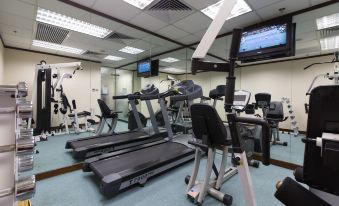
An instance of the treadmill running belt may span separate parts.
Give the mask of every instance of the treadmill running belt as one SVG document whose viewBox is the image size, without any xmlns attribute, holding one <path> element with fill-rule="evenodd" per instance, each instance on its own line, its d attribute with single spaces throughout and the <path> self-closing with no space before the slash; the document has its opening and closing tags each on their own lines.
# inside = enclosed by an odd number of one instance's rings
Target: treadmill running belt
<svg viewBox="0 0 339 206">
<path fill-rule="evenodd" d="M 79 148 L 83 147 L 92 146 L 97 144 L 119 142 L 127 142 L 131 140 L 137 139 L 139 137 L 143 136 L 147 136 L 148 134 L 144 132 L 131 132 L 127 133 L 115 135 L 102 137 L 93 138 L 80 141 L 75 141 L 70 143 L 71 148 L 76 149 L 74 148 Z"/>
<path fill-rule="evenodd" d="M 128 170 L 132 172 L 137 168 L 144 167 L 161 163 L 173 158 L 175 158 L 182 154 L 187 152 L 188 150 L 191 151 L 191 149 L 184 145 L 179 143 L 170 142 L 165 143 L 128 153 L 108 159 L 92 163 L 90 166 L 93 172 L 101 178 L 107 175 L 114 173 L 125 174 L 130 172 L 126 171 Z"/>
</svg>

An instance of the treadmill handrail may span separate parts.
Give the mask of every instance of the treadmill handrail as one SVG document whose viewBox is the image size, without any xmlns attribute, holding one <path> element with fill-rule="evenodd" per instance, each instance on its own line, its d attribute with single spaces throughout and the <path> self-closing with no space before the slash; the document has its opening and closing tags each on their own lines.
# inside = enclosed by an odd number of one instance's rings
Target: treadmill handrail
<svg viewBox="0 0 339 206">
<path fill-rule="evenodd" d="M 167 91 L 163 93 L 159 94 L 160 98 L 164 98 L 175 95 L 178 95 L 180 93 L 176 90 L 171 90 Z"/>
<path fill-rule="evenodd" d="M 188 100 L 188 95 L 180 94 L 182 95 L 178 95 L 171 97 L 171 101 L 176 102 L 177 101 L 181 101 Z"/>
<path fill-rule="evenodd" d="M 139 94 L 128 94 L 130 95 L 126 95 L 128 96 L 128 100 L 136 100 L 141 98 L 141 95 Z"/>
<path fill-rule="evenodd" d="M 113 96 L 113 100 L 122 99 L 128 99 L 128 95 L 116 95 L 118 96 Z"/>
<path fill-rule="evenodd" d="M 161 93 L 153 95 L 142 95 L 140 98 L 140 100 L 147 100 L 158 99 L 165 98 L 170 96 L 177 95 L 178 93 L 177 91 L 173 90 L 168 90 L 168 91 Z"/>
<path fill-rule="evenodd" d="M 159 98 L 159 94 L 154 94 L 150 95 L 142 95 L 140 98 L 140 100 L 149 100 L 158 99 Z"/>
</svg>

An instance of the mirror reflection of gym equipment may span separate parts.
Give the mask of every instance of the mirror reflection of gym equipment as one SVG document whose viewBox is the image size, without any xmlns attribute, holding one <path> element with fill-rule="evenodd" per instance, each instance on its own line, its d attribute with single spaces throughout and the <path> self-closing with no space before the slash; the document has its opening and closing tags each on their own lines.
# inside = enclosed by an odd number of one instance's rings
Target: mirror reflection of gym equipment
<svg viewBox="0 0 339 206">
<path fill-rule="evenodd" d="M 338 205 L 338 121 L 339 46 L 338 42 L 339 2 L 327 0 L 266 0 L 206 0 L 202 1 L 180 0 L 118 0 L 114 1 L 96 0 L 87 1 L 81 0 L 39 0 L 33 1 L 3 0 L 0 7 L 0 130 L 2 134 L 0 141 L 0 205 L 199 205 L 269 206 Z"/>
</svg>

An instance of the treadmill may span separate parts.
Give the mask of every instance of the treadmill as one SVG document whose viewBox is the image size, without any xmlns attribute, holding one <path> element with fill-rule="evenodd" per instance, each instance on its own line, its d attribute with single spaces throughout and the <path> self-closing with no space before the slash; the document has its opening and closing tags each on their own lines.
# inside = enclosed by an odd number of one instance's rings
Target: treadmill
<svg viewBox="0 0 339 206">
<path fill-rule="evenodd" d="M 191 99 L 190 96 L 202 96 L 202 90 L 200 86 L 194 84 L 193 81 L 182 81 L 177 85 L 177 89 L 168 91 L 157 95 L 146 95 L 141 98 L 144 99 L 159 99 L 162 114 L 163 114 L 165 125 L 168 132 L 168 138 L 160 141 L 142 145 L 128 149 L 102 155 L 85 160 L 83 167 L 83 172 L 89 172 L 91 171 L 101 180 L 100 185 L 100 191 L 103 195 L 111 197 L 118 194 L 122 190 L 136 184 L 142 185 L 145 184 L 148 179 L 154 176 L 194 159 L 195 150 L 183 144 L 173 141 L 173 133 L 170 124 L 165 103 L 165 98 L 175 95 L 180 99 Z"/>
<path fill-rule="evenodd" d="M 138 129 L 134 131 L 130 131 L 107 135 L 95 136 L 88 137 L 71 140 L 67 141 L 65 148 L 73 150 L 73 157 L 76 159 L 81 159 L 81 160 L 98 155 L 102 154 L 132 147 L 139 145 L 161 140 L 168 136 L 166 131 L 160 132 L 156 122 L 156 120 L 152 106 L 150 100 L 146 99 L 145 100 L 150 116 L 151 121 L 154 132 L 151 136 L 143 127 L 140 118 L 139 113 L 136 107 L 136 101 L 140 100 L 144 95 L 155 95 L 159 94 L 159 90 L 152 83 L 143 88 L 140 95 L 140 93 L 118 96 L 114 96 L 113 99 L 128 99 L 132 109 L 133 114 L 135 118 Z"/>
</svg>

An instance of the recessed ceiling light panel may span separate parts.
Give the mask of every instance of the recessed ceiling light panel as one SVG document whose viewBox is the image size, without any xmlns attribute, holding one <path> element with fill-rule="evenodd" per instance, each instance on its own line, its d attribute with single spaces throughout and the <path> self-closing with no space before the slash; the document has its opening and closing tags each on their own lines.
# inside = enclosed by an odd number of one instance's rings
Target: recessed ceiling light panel
<svg viewBox="0 0 339 206">
<path fill-rule="evenodd" d="M 121 57 L 109 55 L 107 56 L 103 59 L 115 61 L 119 61 L 124 59 L 126 59 Z"/>
<path fill-rule="evenodd" d="M 125 47 L 119 50 L 121 52 L 132 54 L 138 54 L 144 52 L 144 50 L 128 46 Z"/>
<path fill-rule="evenodd" d="M 166 58 L 162 59 L 159 61 L 167 62 L 168 63 L 172 63 L 177 62 L 180 60 L 175 58 L 169 57 Z"/>
<path fill-rule="evenodd" d="M 252 11 L 252 10 L 246 2 L 245 0 L 237 0 L 237 2 L 235 6 L 233 8 L 230 15 L 226 20 L 236 17 L 249 12 Z M 225 0 L 221 0 L 216 3 L 209 6 L 202 10 L 200 11 L 212 19 L 214 19 L 216 16 L 222 5 L 224 1 Z"/>
<path fill-rule="evenodd" d="M 36 21 L 41 22 L 52 25 L 71 30 L 97 37 L 102 38 L 106 37 L 106 36 L 112 32 L 111 30 L 86 22 L 61 14 L 45 9 L 39 7 L 37 12 Z"/>
<path fill-rule="evenodd" d="M 184 73 L 185 71 L 181 69 L 170 67 L 169 68 L 165 68 L 161 70 L 163 71 L 173 73 Z"/>
<path fill-rule="evenodd" d="M 334 37 L 329 37 L 321 39 L 320 38 L 321 50 L 329 50 L 338 49 L 339 47 L 339 36 L 332 36 Z"/>
<path fill-rule="evenodd" d="M 37 47 L 41 47 L 54 50 L 66 52 L 76 54 L 82 54 L 86 51 L 84 50 L 75 48 L 61 45 L 60 44 L 56 44 L 48 42 L 36 40 L 33 40 L 32 45 Z"/>
<path fill-rule="evenodd" d="M 155 0 L 124 0 L 124 2 L 129 3 L 131 5 L 136 7 L 140 9 L 144 9 L 146 7 Z"/>
<path fill-rule="evenodd" d="M 316 21 L 318 30 L 329 28 L 337 26 L 339 26 L 339 13 L 335 13 L 337 14 L 334 14 L 322 17 L 317 19 Z"/>
</svg>

